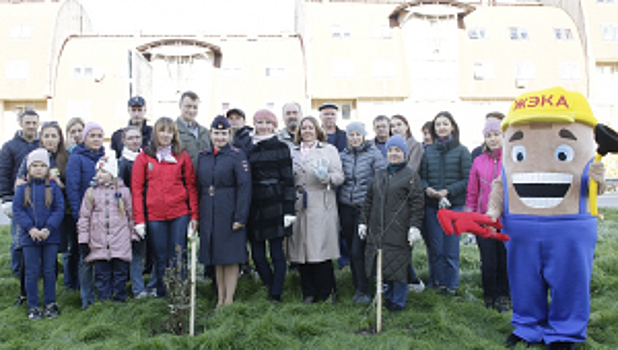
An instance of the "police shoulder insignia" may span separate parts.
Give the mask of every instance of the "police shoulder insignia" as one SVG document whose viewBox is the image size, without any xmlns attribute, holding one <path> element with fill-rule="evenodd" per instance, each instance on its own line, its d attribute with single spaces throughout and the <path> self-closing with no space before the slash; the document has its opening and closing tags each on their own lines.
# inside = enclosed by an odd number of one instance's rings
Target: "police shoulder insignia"
<svg viewBox="0 0 618 350">
<path fill-rule="evenodd" d="M 231 146 L 233 147 L 230 147 L 231 152 L 235 153 L 239 153 L 239 149 L 235 147 Z"/>
</svg>

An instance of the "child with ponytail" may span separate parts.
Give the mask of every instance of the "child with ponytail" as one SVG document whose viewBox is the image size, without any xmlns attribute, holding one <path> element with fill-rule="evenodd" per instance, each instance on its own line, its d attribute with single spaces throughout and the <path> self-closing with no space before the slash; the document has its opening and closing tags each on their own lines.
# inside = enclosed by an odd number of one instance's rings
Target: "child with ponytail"
<svg viewBox="0 0 618 350">
<path fill-rule="evenodd" d="M 79 248 L 87 263 L 94 263 L 94 277 L 99 300 L 106 300 L 112 298 L 116 301 L 124 301 L 126 297 L 126 286 L 131 258 L 131 241 L 140 240 L 133 228 L 133 224 L 131 194 L 129 190 L 118 177 L 117 161 L 113 155 L 100 158 L 95 165 L 96 173 L 94 184 L 86 191 L 82 202 L 77 225 Z"/>
<path fill-rule="evenodd" d="M 64 217 L 65 205 L 63 195 L 58 185 L 50 179 L 49 169 L 50 163 L 49 155 L 45 149 L 37 149 L 28 154 L 27 161 L 28 176 L 25 183 L 20 185 L 16 190 L 13 202 L 13 209 L 14 219 L 20 227 L 20 242 L 23 248 L 25 267 L 25 283 L 30 319 L 39 319 L 43 317 L 53 318 L 59 315 L 58 306 L 55 301 L 56 293 L 56 258 L 60 241 L 60 234 L 58 229 Z M 39 308 L 38 288 L 37 282 L 42 269 L 44 292 L 44 311 Z"/>
</svg>

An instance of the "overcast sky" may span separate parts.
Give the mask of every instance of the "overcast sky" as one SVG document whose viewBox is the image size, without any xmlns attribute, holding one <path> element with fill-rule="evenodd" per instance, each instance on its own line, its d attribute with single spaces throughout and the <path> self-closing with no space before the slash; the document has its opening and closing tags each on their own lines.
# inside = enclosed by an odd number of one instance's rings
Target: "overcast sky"
<svg viewBox="0 0 618 350">
<path fill-rule="evenodd" d="M 149 34 L 198 34 L 202 33 L 211 34 L 267 34 L 293 32 L 294 24 L 294 8 L 295 0 L 118 0 L 80 0 L 92 20 L 95 33 L 104 34 L 132 34 L 139 31 Z"/>
</svg>

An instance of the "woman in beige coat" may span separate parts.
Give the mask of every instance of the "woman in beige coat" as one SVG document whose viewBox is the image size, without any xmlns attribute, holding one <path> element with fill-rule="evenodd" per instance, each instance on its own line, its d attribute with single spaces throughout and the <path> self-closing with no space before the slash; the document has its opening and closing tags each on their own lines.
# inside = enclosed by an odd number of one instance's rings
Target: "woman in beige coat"
<svg viewBox="0 0 618 350">
<path fill-rule="evenodd" d="M 339 257 L 339 249 L 338 238 L 339 222 L 335 188 L 343 183 L 344 176 L 339 155 L 337 149 L 326 142 L 326 135 L 314 117 L 305 117 L 301 121 L 296 132 L 296 140 L 299 144 L 292 152 L 295 186 L 297 190 L 297 197 L 295 207 L 297 218 L 293 228 L 293 233 L 287 241 L 287 250 L 289 261 L 298 264 L 301 280 L 301 287 L 305 303 L 312 303 L 316 301 L 328 299 L 335 289 L 335 279 L 331 260 Z"/>
</svg>

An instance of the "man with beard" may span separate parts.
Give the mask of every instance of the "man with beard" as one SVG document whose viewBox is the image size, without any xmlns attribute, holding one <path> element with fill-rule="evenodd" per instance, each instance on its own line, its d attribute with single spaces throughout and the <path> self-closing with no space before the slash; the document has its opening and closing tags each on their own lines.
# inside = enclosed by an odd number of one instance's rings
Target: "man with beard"
<svg viewBox="0 0 618 350">
<path fill-rule="evenodd" d="M 284 105 L 282 111 L 282 115 L 285 126 L 286 127 L 279 132 L 279 139 L 287 145 L 292 149 L 295 145 L 294 140 L 294 135 L 298 126 L 298 123 L 302 116 L 301 106 L 296 102 L 291 102 Z"/>
</svg>

